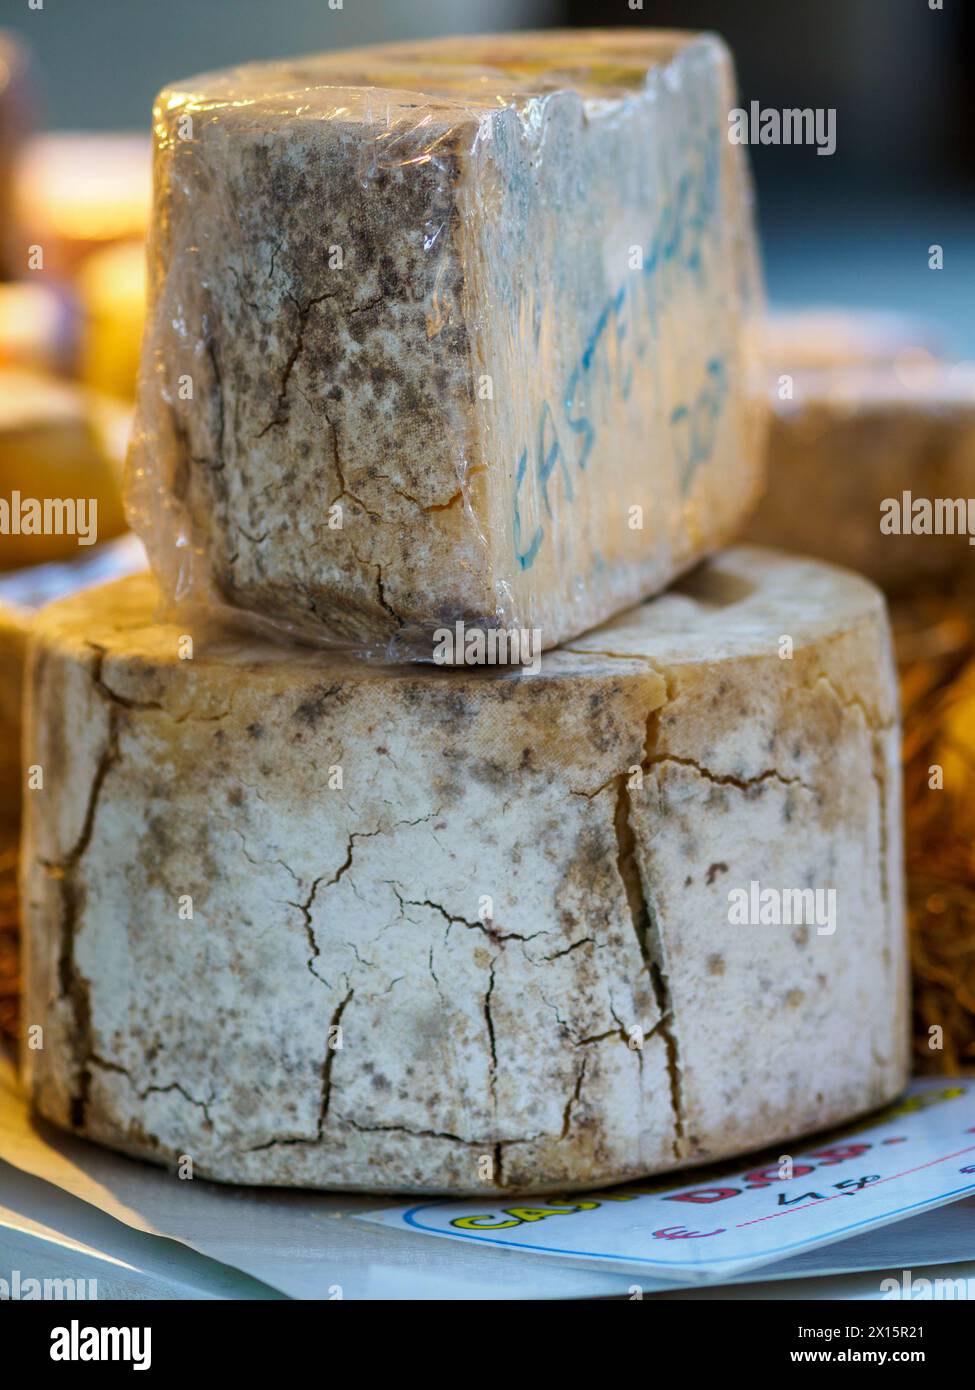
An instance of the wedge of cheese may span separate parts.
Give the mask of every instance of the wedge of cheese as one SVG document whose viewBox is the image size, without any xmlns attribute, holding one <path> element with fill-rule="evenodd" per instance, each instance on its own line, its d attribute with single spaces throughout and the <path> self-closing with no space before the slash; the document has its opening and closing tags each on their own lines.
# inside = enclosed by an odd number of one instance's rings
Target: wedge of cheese
<svg viewBox="0 0 975 1390">
<path fill-rule="evenodd" d="M 677 33 L 551 31 L 354 50 L 196 77 L 163 92 L 156 107 L 155 211 L 150 254 L 150 332 L 130 488 L 138 526 L 167 589 L 253 610 L 306 637 L 338 637 L 429 658 L 431 631 L 459 620 L 480 628 L 538 627 L 545 647 L 567 639 L 661 587 L 731 535 L 751 505 L 760 479 L 764 408 L 749 331 L 759 287 L 743 151 L 726 139 L 734 79 L 727 49 L 714 37 Z"/>
<path fill-rule="evenodd" d="M 790 549 L 858 569 L 894 595 L 911 594 L 925 584 L 975 590 L 975 380 L 972 364 L 952 363 L 931 350 L 932 335 L 920 325 L 899 317 L 850 313 L 846 316 L 799 316 L 785 320 L 768 336 L 768 366 L 773 415 L 769 439 L 767 491 L 744 531 L 749 540 Z"/>
<path fill-rule="evenodd" d="M 896 699 L 883 599 L 865 580 L 816 563 L 743 548 L 723 555 L 666 594 L 542 660 L 540 672 L 382 670 L 297 648 L 206 639 L 154 621 L 159 594 L 148 578 L 134 578 L 47 608 L 34 625 L 27 758 L 44 769 L 44 790 L 28 794 L 25 843 L 28 1023 L 44 1026 L 44 1049 L 25 1052 L 34 1104 L 52 1122 L 157 1163 L 191 1155 L 195 1173 L 234 1182 L 440 1193 L 571 1188 L 634 1177 L 793 1139 L 889 1101 L 907 1079 L 907 1022 Z"/>
</svg>

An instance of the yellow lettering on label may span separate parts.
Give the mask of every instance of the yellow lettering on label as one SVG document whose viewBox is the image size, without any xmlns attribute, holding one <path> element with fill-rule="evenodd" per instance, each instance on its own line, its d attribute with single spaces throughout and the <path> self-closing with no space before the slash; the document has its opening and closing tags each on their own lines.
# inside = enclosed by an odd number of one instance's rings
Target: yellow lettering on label
<svg viewBox="0 0 975 1390">
<path fill-rule="evenodd" d="M 574 1205 L 564 1207 L 557 1207 L 537 1208 L 527 1207 L 506 1209 L 507 1214 L 523 1222 L 536 1221 L 555 1214 L 569 1214 L 577 1209 Z"/>
<path fill-rule="evenodd" d="M 463 1229 L 504 1229 L 513 1227 L 522 1223 L 518 1220 L 495 1221 L 488 1215 L 482 1215 L 454 1219 L 450 1222 L 451 1226 Z"/>
</svg>

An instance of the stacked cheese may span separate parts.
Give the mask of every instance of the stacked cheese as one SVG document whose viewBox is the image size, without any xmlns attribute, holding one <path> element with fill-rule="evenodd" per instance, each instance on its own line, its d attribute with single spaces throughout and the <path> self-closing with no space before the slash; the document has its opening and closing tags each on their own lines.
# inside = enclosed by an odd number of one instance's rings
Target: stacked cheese
<svg viewBox="0 0 975 1390">
<path fill-rule="evenodd" d="M 883 599 L 868 583 L 824 565 L 746 549 L 722 553 L 653 601 L 628 609 L 719 544 L 743 519 L 760 475 L 761 413 L 753 394 L 750 316 L 756 264 L 740 152 L 725 139 L 731 63 L 712 38 L 599 32 L 490 38 L 348 53 L 197 78 L 165 93 L 158 106 L 156 216 L 132 501 L 160 583 L 135 578 L 53 606 L 34 627 L 27 761 L 45 771 L 26 814 L 27 1022 L 44 1025 L 44 1048 L 26 1052 L 32 1097 L 47 1119 L 128 1152 L 229 1181 L 444 1193 L 578 1188 L 695 1163 L 815 1130 L 891 1099 L 906 1079 L 906 1006 L 895 691 Z M 541 669 L 440 670 L 429 661 L 437 627 L 457 620 L 478 629 L 541 628 Z M 423 658 L 398 667 L 280 641 L 282 633 Z M 231 630 L 212 623 L 231 607 L 247 620 Z M 160 621 L 160 600 L 196 601 Z"/>
</svg>

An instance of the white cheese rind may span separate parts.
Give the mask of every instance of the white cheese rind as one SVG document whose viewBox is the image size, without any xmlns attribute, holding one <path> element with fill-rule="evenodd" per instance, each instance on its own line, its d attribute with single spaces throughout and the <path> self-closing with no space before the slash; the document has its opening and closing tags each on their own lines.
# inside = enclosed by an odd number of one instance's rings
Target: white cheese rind
<svg viewBox="0 0 975 1390">
<path fill-rule="evenodd" d="M 146 569 L 143 547 L 134 536 L 130 535 L 82 551 L 79 558 L 32 566 L 0 574 L 0 842 L 15 841 L 19 832 L 22 795 L 21 737 L 24 675 L 28 632 L 35 613 L 44 604 L 91 586 Z"/>
<path fill-rule="evenodd" d="M 150 254 L 151 306 L 130 490 L 134 517 L 168 593 L 233 604 L 303 635 L 428 658 L 431 631 L 460 619 L 475 626 L 538 627 L 545 647 L 564 641 L 654 591 L 733 534 L 759 490 L 765 405 L 749 334 L 759 290 L 744 154 L 725 137 L 733 84 L 728 50 L 711 36 L 596 33 L 501 36 L 347 52 L 202 76 L 163 93 L 156 108 L 156 214 Z"/>
<path fill-rule="evenodd" d="M 156 591 L 141 577 L 48 608 L 35 628 L 28 758 L 46 767 L 44 793 L 30 795 L 26 830 L 27 1022 L 44 1025 L 45 1048 L 24 1053 L 35 1106 L 51 1121 L 158 1163 L 190 1155 L 199 1174 L 229 1181 L 384 1191 L 463 1192 L 575 1188 L 657 1172 L 795 1138 L 888 1101 L 907 1079 L 907 1011 L 895 689 L 882 599 L 867 582 L 824 566 L 746 548 L 726 553 L 673 592 L 543 660 L 541 672 L 374 671 L 297 649 L 198 644 L 192 661 L 177 658 L 180 628 L 152 624 Z M 836 928 L 731 925 L 728 891 L 751 884 L 837 890 Z M 791 660 L 778 656 L 783 633 L 795 643 Z M 193 920 L 178 915 L 188 893 Z"/>
</svg>

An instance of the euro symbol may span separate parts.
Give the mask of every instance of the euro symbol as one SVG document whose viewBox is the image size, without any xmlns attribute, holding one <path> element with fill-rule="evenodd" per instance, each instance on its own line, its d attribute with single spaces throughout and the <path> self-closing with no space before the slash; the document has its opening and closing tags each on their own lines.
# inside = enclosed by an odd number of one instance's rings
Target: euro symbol
<svg viewBox="0 0 975 1390">
<path fill-rule="evenodd" d="M 710 1232 L 690 1231 L 685 1227 L 675 1226 L 653 1232 L 654 1237 L 671 1240 L 702 1238 L 725 1232 L 726 1228 L 718 1228 Z"/>
</svg>

